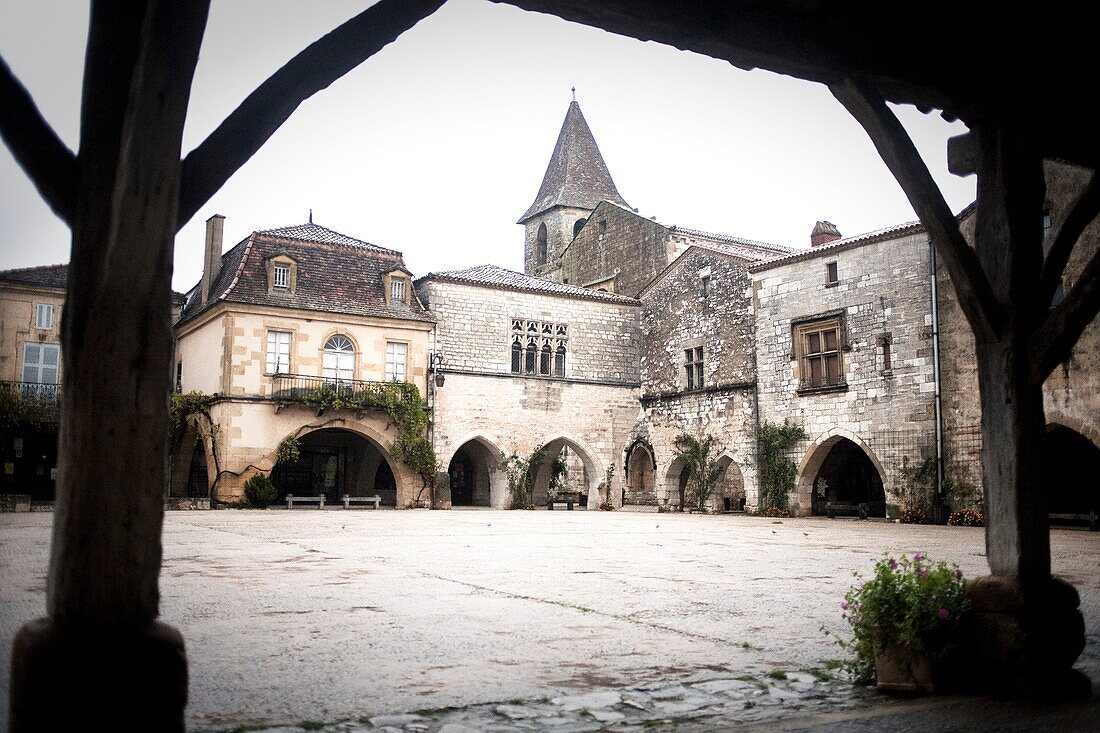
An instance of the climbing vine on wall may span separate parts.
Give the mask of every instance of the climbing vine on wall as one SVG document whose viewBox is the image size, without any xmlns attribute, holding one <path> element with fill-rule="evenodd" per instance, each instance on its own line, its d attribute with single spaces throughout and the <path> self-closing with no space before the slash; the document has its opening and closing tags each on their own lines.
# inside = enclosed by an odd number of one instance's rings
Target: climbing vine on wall
<svg viewBox="0 0 1100 733">
<path fill-rule="evenodd" d="M 522 458 L 515 452 L 502 458 L 500 468 L 506 473 L 509 489 L 509 509 L 523 509 L 531 507 L 531 494 L 533 487 L 536 467 L 546 458 L 547 450 L 545 446 L 539 444 L 527 458 Z"/>
<path fill-rule="evenodd" d="M 20 423 L 38 425 L 52 421 L 53 408 L 34 395 L 25 394 L 17 389 L 0 388 L 0 435 L 6 440 L 9 434 L 14 432 Z"/>
<path fill-rule="evenodd" d="M 762 501 L 761 512 L 768 515 L 776 515 L 789 512 L 788 497 L 794 486 L 796 466 L 787 456 L 788 451 L 798 441 L 807 438 L 804 428 L 785 419 L 782 425 L 765 421 L 757 428 L 757 443 Z"/>
<path fill-rule="evenodd" d="M 210 418 L 209 408 L 214 401 L 213 397 L 198 391 L 193 391 L 186 393 L 172 393 L 170 400 L 170 445 L 175 448 L 186 430 L 188 420 L 194 415 L 202 415 L 206 417 L 212 433 L 216 431 L 216 426 Z"/>
<path fill-rule="evenodd" d="M 292 433 L 286 436 L 277 446 L 275 464 L 285 464 L 297 462 L 300 457 L 300 443 L 296 435 Z"/>
<path fill-rule="evenodd" d="M 428 412 L 423 405 L 419 391 L 415 385 L 403 382 L 394 382 L 375 386 L 371 390 L 344 391 L 333 385 L 323 385 L 308 391 L 300 398 L 307 404 L 314 405 L 321 409 L 349 409 L 354 410 L 383 409 L 401 432 L 391 451 L 392 457 L 406 464 L 418 474 L 427 487 L 434 482 L 438 467 L 436 458 L 430 442 L 426 437 L 429 420 Z"/>
</svg>

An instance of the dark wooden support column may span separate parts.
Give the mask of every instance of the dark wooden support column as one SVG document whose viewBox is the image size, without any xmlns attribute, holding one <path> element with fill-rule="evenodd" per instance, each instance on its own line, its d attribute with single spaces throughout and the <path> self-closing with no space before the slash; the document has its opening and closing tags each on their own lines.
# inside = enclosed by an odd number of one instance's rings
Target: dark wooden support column
<svg viewBox="0 0 1100 733">
<path fill-rule="evenodd" d="M 62 332 L 63 380 L 59 475 L 47 593 L 47 617 L 23 626 L 13 644 L 11 730 L 183 730 L 188 670 L 182 635 L 157 619 L 171 365 L 170 283 L 179 186 L 179 153 L 191 82 L 207 15 L 207 2 L 93 3 L 77 165 L 81 185 L 76 196 L 71 267 Z"/>
</svg>

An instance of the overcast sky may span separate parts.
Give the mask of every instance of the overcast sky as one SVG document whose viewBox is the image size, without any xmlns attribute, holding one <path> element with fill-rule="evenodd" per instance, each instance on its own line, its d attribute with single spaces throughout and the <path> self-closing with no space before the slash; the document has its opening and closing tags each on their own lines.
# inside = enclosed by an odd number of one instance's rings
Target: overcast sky
<svg viewBox="0 0 1100 733">
<path fill-rule="evenodd" d="M 215 212 L 225 216 L 226 249 L 254 230 L 304 223 L 311 208 L 315 223 L 402 252 L 415 275 L 490 262 L 522 270 L 522 228 L 514 223 L 535 197 L 575 85 L 576 96 L 623 198 L 641 213 L 668 224 L 805 247 L 815 220 L 830 220 L 847 236 L 914 219 L 913 211 L 861 129 L 824 87 L 761 71 L 746 72 L 712 59 L 479 0 L 450 0 L 443 8 L 347 76 L 308 101 L 181 231 L 176 242 L 174 289 L 186 290 L 200 278 L 204 221 Z M 362 3 L 331 0 L 214 0 L 199 62 L 184 138 L 184 152 L 196 146 L 259 83 L 307 44 L 361 10 Z M 0 51 L 66 144 L 77 149 L 80 86 L 88 11 L 85 2 L 0 0 Z M 5 148 L 0 146 L 0 269 L 68 261 L 69 231 L 46 207 Z M 959 179 L 946 172 L 946 138 L 965 129 L 905 107 L 896 109 L 956 212 L 974 199 L 974 178 Z"/>
</svg>

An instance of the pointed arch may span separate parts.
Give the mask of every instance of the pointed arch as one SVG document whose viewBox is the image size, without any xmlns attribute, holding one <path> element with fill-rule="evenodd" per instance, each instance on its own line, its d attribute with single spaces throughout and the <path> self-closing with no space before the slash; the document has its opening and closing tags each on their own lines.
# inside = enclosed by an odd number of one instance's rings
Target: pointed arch
<svg viewBox="0 0 1100 733">
<path fill-rule="evenodd" d="M 446 456 L 448 477 L 450 484 L 452 506 L 488 506 L 500 509 L 506 508 L 508 499 L 507 478 L 500 467 L 502 454 L 496 441 L 481 433 L 470 433 L 452 444 L 455 448 Z"/>
<path fill-rule="evenodd" d="M 868 504 L 870 516 L 886 516 L 886 473 L 880 461 L 864 440 L 852 432 L 842 428 L 836 428 L 821 435 L 810 445 L 798 466 L 795 490 L 792 505 L 796 502 L 798 515 L 804 516 L 819 512 L 824 514 L 826 505 L 830 502 L 855 502 L 855 498 L 849 496 L 848 488 L 857 493 L 859 502 Z M 845 489 L 834 485 L 835 492 L 830 493 L 827 484 L 821 484 L 823 467 L 827 472 L 836 471 L 845 477 Z M 832 462 L 845 458 L 856 460 L 848 472 L 832 466 Z M 855 454 L 860 455 L 867 465 L 862 465 L 854 458 Z M 840 451 L 834 456 L 834 448 Z"/>
</svg>

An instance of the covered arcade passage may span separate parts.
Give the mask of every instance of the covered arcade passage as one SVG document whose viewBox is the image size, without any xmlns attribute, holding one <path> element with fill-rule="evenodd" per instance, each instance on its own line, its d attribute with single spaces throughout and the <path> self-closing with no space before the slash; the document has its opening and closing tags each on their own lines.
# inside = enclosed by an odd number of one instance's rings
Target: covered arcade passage
<svg viewBox="0 0 1100 733">
<path fill-rule="evenodd" d="M 372 441 L 350 430 L 339 428 L 323 428 L 299 436 L 299 458 L 295 461 L 276 465 L 271 475 L 281 502 L 288 494 L 301 495 L 325 495 L 327 503 L 337 504 L 343 494 L 366 496 L 378 494 L 385 506 L 396 506 L 396 484 L 393 472 L 383 452 Z"/>
<path fill-rule="evenodd" d="M 817 447 L 804 469 L 804 474 L 813 476 L 812 485 L 812 514 L 817 515 L 827 515 L 831 504 L 834 508 L 866 506 L 867 516 L 886 517 L 885 492 L 881 476 L 869 457 L 859 445 L 845 437 L 835 436 Z"/>
<path fill-rule="evenodd" d="M 456 450 L 448 466 L 448 475 L 452 506 L 478 506 L 503 508 L 505 505 L 506 481 L 500 468 L 500 451 L 485 439 L 475 438 L 466 442 Z"/>
<path fill-rule="evenodd" d="M 1049 426 L 1044 440 L 1048 510 L 1051 516 L 1051 523 L 1080 522 L 1092 512 L 1100 513 L 1100 448 L 1082 434 L 1066 426 L 1054 424 Z"/>
</svg>

